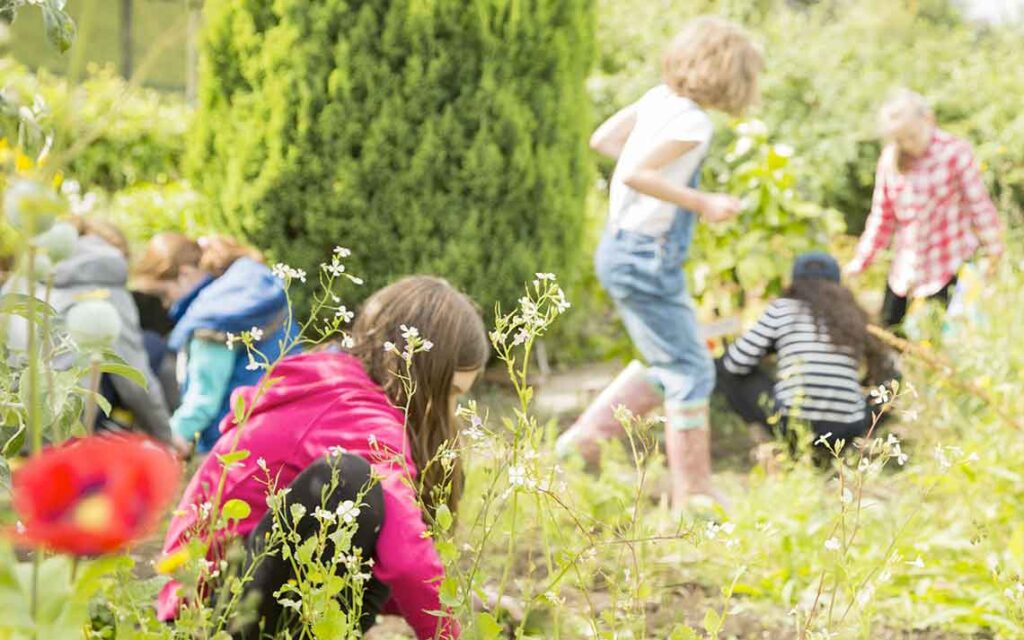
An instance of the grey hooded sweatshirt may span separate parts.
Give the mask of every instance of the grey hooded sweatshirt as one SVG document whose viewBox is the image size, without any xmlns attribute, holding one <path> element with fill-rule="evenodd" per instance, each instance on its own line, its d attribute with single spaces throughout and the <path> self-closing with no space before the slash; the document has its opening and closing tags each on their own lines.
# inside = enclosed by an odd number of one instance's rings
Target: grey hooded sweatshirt
<svg viewBox="0 0 1024 640">
<path fill-rule="evenodd" d="M 87 235 L 79 238 L 72 255 L 55 266 L 50 304 L 62 316 L 76 301 L 77 296 L 100 289 L 110 291 L 108 300 L 116 309 L 123 324 L 120 335 L 112 350 L 146 378 L 147 388 L 143 388 L 121 376 L 111 376 L 111 380 L 124 406 L 132 412 L 139 427 L 155 438 L 167 442 L 171 441 L 168 409 L 158 380 L 150 367 L 144 346 L 137 308 L 127 286 L 128 264 L 121 252 L 98 237 Z M 23 352 L 27 346 L 27 325 L 22 318 L 11 318 L 8 327 L 7 345 L 13 350 Z M 3 292 L 25 293 L 24 277 L 14 277 L 4 285 Z M 46 288 L 38 284 L 35 288 L 35 296 L 43 300 Z"/>
</svg>

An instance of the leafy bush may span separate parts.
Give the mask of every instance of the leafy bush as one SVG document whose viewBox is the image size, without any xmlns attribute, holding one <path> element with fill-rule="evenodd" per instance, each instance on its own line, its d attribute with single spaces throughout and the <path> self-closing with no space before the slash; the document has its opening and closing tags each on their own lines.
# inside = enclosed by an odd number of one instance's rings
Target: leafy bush
<svg viewBox="0 0 1024 640">
<path fill-rule="evenodd" d="M 0 60 L 0 83 L 4 88 L 0 104 L 0 137 L 19 142 L 32 155 L 48 147 L 51 158 L 56 157 L 64 169 L 84 186 L 113 191 L 144 182 L 162 183 L 178 179 L 180 162 L 185 146 L 185 135 L 191 120 L 191 110 L 179 98 L 131 86 L 109 69 L 91 68 L 88 77 L 76 86 L 47 72 L 30 73 L 22 66 L 6 58 Z"/>
<path fill-rule="evenodd" d="M 207 3 L 199 109 L 190 154 L 191 176 L 238 231 L 279 259 L 310 271 L 334 243 L 374 248 L 353 264 L 375 287 L 402 273 L 439 272 L 480 301 L 514 302 L 522 282 L 538 271 L 572 272 L 577 267 L 584 205 L 590 182 L 590 163 L 585 146 L 590 120 L 584 81 L 592 56 L 592 1 L 537 0 L 525 3 L 393 0 L 385 3 L 331 1 L 313 4 L 290 0 L 246 3 L 219 1 Z"/>
</svg>

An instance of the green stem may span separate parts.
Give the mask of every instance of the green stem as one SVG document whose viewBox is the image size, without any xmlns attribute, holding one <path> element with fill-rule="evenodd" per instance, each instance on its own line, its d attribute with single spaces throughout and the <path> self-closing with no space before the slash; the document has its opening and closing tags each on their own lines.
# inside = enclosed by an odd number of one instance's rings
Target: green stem
<svg viewBox="0 0 1024 640">
<path fill-rule="evenodd" d="M 93 356 L 91 360 L 90 369 L 90 383 L 85 412 L 85 425 L 86 432 L 90 434 L 94 433 L 98 411 L 98 407 L 96 397 L 99 392 L 101 374 L 99 356 Z"/>
<path fill-rule="evenodd" d="M 42 448 L 42 426 L 39 383 L 40 369 L 39 336 L 37 331 L 36 322 L 37 301 L 35 297 L 35 268 L 36 248 L 29 245 L 26 276 L 28 329 L 27 345 L 28 367 L 28 405 L 27 410 L 29 426 L 32 437 L 32 454 L 38 454 Z"/>
<path fill-rule="evenodd" d="M 28 363 L 28 399 L 27 414 L 30 431 L 32 435 L 32 455 L 38 455 L 42 449 L 42 426 L 39 385 L 40 364 L 39 339 L 36 326 L 35 269 L 36 248 L 29 244 L 27 254 L 26 283 L 28 326 L 28 343 L 27 347 Z M 30 609 L 31 619 L 38 624 L 39 576 L 43 552 L 40 548 L 33 553 L 33 560 Z M 33 235 L 30 221 L 28 230 L 29 238 Z M 38 638 L 38 633 L 34 627 L 33 638 Z"/>
</svg>

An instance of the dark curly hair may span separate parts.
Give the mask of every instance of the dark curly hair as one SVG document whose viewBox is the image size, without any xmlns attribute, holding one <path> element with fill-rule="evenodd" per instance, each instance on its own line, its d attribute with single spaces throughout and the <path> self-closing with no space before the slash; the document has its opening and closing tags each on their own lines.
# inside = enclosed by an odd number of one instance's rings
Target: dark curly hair
<svg viewBox="0 0 1024 640">
<path fill-rule="evenodd" d="M 866 330 L 871 317 L 858 303 L 850 290 L 839 283 L 821 279 L 799 278 L 794 280 L 785 293 L 786 297 L 802 301 L 808 305 L 813 315 L 836 346 L 849 349 L 856 360 L 866 363 L 869 383 L 873 385 L 883 383 L 894 377 L 895 369 L 891 353 L 881 341 Z"/>
</svg>

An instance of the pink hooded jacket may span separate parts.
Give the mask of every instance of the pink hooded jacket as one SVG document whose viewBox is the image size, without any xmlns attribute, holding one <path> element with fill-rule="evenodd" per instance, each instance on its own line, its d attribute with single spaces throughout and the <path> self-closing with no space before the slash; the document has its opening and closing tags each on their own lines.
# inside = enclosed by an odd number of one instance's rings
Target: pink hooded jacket
<svg viewBox="0 0 1024 640">
<path fill-rule="evenodd" d="M 249 451 L 249 457 L 228 471 L 222 501 L 241 498 L 251 506 L 251 515 L 238 524 L 237 535 L 246 536 L 267 512 L 265 474 L 257 464 L 262 458 L 279 488 L 285 488 L 304 468 L 336 446 L 367 460 L 381 481 L 386 510 L 377 543 L 373 575 L 392 589 L 387 611 L 401 614 L 421 638 L 458 638 L 458 624 L 426 612 L 441 610 L 438 589 L 445 570 L 427 532 L 413 489 L 402 478 L 407 473 L 414 478 L 416 473 L 404 427 L 404 413 L 390 403 L 381 387 L 371 380 L 358 360 L 344 353 L 319 352 L 289 357 L 280 362 L 271 375 L 279 380 L 264 393 L 241 431 L 236 451 Z M 163 552 L 170 555 L 184 545 L 197 522 L 197 507 L 210 499 L 222 473 L 218 456 L 231 452 L 238 432 L 230 414 L 221 425 L 223 435 L 190 481 L 166 535 Z M 179 607 L 178 584 L 172 581 L 160 593 L 157 612 L 163 620 L 173 619 Z M 245 387 L 236 390 L 230 406 L 234 407 L 239 393 L 250 407 L 257 388 Z M 398 461 L 404 451 L 404 465 Z"/>
</svg>

